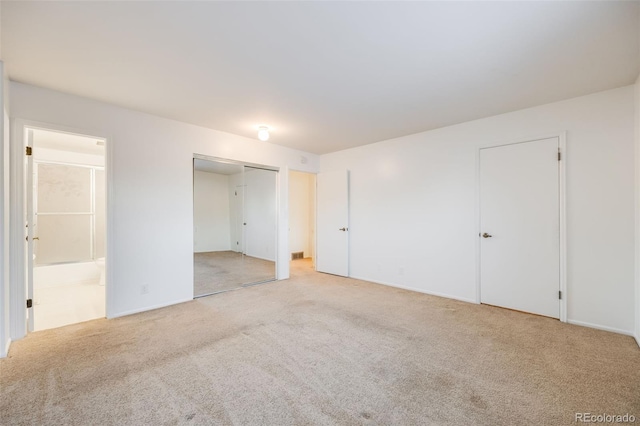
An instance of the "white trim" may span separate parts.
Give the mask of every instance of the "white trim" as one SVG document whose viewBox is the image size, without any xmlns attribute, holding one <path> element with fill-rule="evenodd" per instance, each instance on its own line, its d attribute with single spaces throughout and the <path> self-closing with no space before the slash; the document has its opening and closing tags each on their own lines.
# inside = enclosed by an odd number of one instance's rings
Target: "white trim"
<svg viewBox="0 0 640 426">
<path fill-rule="evenodd" d="M 276 255 L 278 259 L 278 265 L 276 277 L 278 281 L 287 280 L 291 277 L 291 256 L 289 244 L 289 207 L 291 204 L 291 169 L 285 165 L 278 173 L 278 206 L 277 223 L 278 229 L 276 243 Z M 281 238 L 282 228 L 286 229 L 287 238 Z M 287 224 L 286 228 L 280 226 L 285 223 Z"/>
<path fill-rule="evenodd" d="M 24 245 L 26 212 L 25 207 L 24 181 L 25 177 L 24 156 L 24 136 L 25 121 L 14 119 L 12 129 L 12 135 L 10 143 L 10 229 L 10 313 L 10 338 L 17 341 L 27 335 L 26 302 L 25 249 Z"/>
<path fill-rule="evenodd" d="M 560 322 L 567 322 L 568 318 L 568 302 L 567 279 L 567 228 L 566 205 L 566 167 L 567 155 L 566 132 L 562 132 L 558 135 L 559 139 L 559 146 L 561 157 L 559 164 L 559 236 L 559 253 L 560 257 L 559 270 L 560 289 L 562 296 L 560 303 Z"/>
<path fill-rule="evenodd" d="M 475 259 L 476 263 L 475 267 L 476 279 L 476 294 L 474 303 L 481 304 L 481 241 L 479 237 L 481 233 L 480 196 L 480 158 L 481 146 L 476 151 L 475 189 L 475 204 L 474 208 L 475 220 L 476 220 L 474 237 L 476 242 L 475 247 Z"/>
<path fill-rule="evenodd" d="M 569 324 L 586 327 L 614 333 L 621 334 L 633 337 L 635 337 L 633 331 L 624 330 L 612 327 L 594 324 L 592 323 L 569 319 L 567 322 Z"/>
<path fill-rule="evenodd" d="M 288 224 L 288 191 L 285 197 L 281 192 L 282 186 L 284 185 L 281 179 L 285 179 L 287 192 L 288 190 L 288 173 L 286 165 L 283 172 L 279 168 L 276 172 L 275 180 L 276 190 L 276 212 L 275 251 L 274 255 L 275 259 L 275 280 L 280 280 L 281 278 L 280 274 L 284 272 L 284 266 L 281 257 L 280 244 L 286 244 L 286 250 L 288 253 L 288 241 L 281 241 L 280 236 L 282 220 L 280 220 L 281 213 L 286 212 L 287 216 L 286 224 Z M 281 202 L 285 200 L 287 201 L 286 207 L 282 209 Z M 287 225 L 286 229 L 288 230 L 289 226 Z"/>
<path fill-rule="evenodd" d="M 0 352 L 0 360 L 1 358 L 5 358 L 7 357 L 9 352 L 10 346 L 12 342 L 11 338 L 8 338 L 6 343 L 4 347 L 4 352 Z"/>
<path fill-rule="evenodd" d="M 471 298 L 466 298 L 448 294 L 430 291 L 413 287 L 377 280 L 361 277 L 353 276 L 348 277 L 343 277 L 346 278 L 369 282 L 374 284 L 387 286 L 416 292 L 438 297 L 440 297 L 469 303 L 476 304 L 475 300 Z"/>
<path fill-rule="evenodd" d="M 27 334 L 26 311 L 26 272 L 24 236 L 26 213 L 24 137 L 25 128 L 45 130 L 82 136 L 105 140 L 106 198 L 106 231 L 105 235 L 106 253 L 106 263 L 105 267 L 106 279 L 105 289 L 106 293 L 105 311 L 108 318 L 112 309 L 113 299 L 110 283 L 114 272 L 112 267 L 113 245 L 115 230 L 113 224 L 113 173 L 111 163 L 113 156 L 113 140 L 102 132 L 89 129 L 72 128 L 67 126 L 15 118 L 12 121 L 12 134 L 10 144 L 11 167 L 10 172 L 11 177 L 10 198 L 11 209 L 10 234 L 11 253 L 10 258 L 10 336 L 13 341 L 23 338 Z"/>
<path fill-rule="evenodd" d="M 27 156 L 26 158 L 25 190 L 23 194 L 26 195 L 26 220 L 27 226 L 26 259 L 26 263 L 27 267 L 26 272 L 26 300 L 34 299 L 33 290 L 33 286 L 34 258 L 33 258 L 35 243 L 34 245 L 35 217 L 34 180 L 34 171 L 38 170 L 33 161 L 33 156 Z M 27 333 L 35 331 L 34 312 L 36 308 L 32 306 L 31 312 L 27 310 Z M 33 130 L 29 129 L 26 134 L 26 146 L 33 148 Z"/>
<path fill-rule="evenodd" d="M 537 141 L 547 139 L 558 138 L 558 145 L 561 155 L 561 161 L 558 162 L 559 194 L 559 289 L 562 293 L 562 297 L 559 302 L 559 320 L 562 322 L 567 322 L 567 308 L 568 304 L 567 279 L 567 263 L 566 210 L 566 162 L 567 158 L 566 137 L 566 131 L 557 133 L 544 135 L 536 137 L 527 137 L 509 142 L 504 141 L 491 143 L 483 143 L 479 144 L 476 151 L 475 220 L 475 235 L 480 235 L 481 231 L 480 202 L 480 151 L 484 149 Z M 480 259 L 481 255 L 480 238 L 476 238 L 475 252 L 476 268 L 476 294 L 474 303 L 481 303 L 481 282 Z"/>
<path fill-rule="evenodd" d="M 634 121 L 635 119 L 634 134 L 635 141 L 634 146 L 635 153 L 634 162 L 635 167 L 634 182 L 634 207 L 635 211 L 634 254 L 634 292 L 635 300 L 634 305 L 635 313 L 634 317 L 635 339 L 640 347 L 640 74 L 635 81 L 634 94 Z"/>
<path fill-rule="evenodd" d="M 0 177 L 0 271 L 0 358 L 6 357 L 8 350 L 5 339 L 10 340 L 9 335 L 9 306 L 10 302 L 8 294 L 9 284 L 9 234 L 10 228 L 8 222 L 9 214 L 9 184 L 10 178 L 9 167 L 10 157 L 9 153 L 10 135 L 10 124 L 8 120 L 7 112 L 8 102 L 5 106 L 8 90 L 8 80 L 5 72 L 4 63 L 0 60 Z"/>
<path fill-rule="evenodd" d="M 351 235 L 352 231 L 351 218 L 351 174 L 349 169 L 346 170 L 347 200 L 347 233 L 347 277 L 351 277 L 352 269 L 352 258 L 351 251 L 352 247 L 351 240 L 352 242 Z M 317 227 L 316 229 L 316 236 L 317 234 Z M 317 209 L 317 203 L 316 206 Z M 317 218 L 317 212 L 316 215 Z"/>
<path fill-rule="evenodd" d="M 194 159 L 199 159 L 209 161 L 222 163 L 229 164 L 233 164 L 243 166 L 268 170 L 279 172 L 281 168 L 277 166 L 272 166 L 261 164 L 246 162 L 218 157 L 201 154 L 194 153 L 193 156 Z M 192 169 L 194 166 L 192 162 Z"/>
<path fill-rule="evenodd" d="M 131 310 L 117 313 L 112 315 L 108 315 L 106 319 L 110 319 L 122 317 L 134 314 L 142 313 L 154 310 L 171 306 L 195 300 L 194 298 L 187 298 L 185 299 L 180 299 L 176 301 L 159 304 Z"/>
</svg>

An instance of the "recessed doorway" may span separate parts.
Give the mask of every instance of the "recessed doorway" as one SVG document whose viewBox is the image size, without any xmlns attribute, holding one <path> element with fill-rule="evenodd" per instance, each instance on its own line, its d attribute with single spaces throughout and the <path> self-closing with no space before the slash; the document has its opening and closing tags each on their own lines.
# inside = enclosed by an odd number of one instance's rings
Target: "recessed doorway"
<svg viewBox="0 0 640 426">
<path fill-rule="evenodd" d="M 289 171 L 289 245 L 291 258 L 291 266 L 292 270 L 305 270 L 309 271 L 315 269 L 316 233 L 316 174 L 296 171 Z"/>
<path fill-rule="evenodd" d="M 32 309 L 28 309 L 28 325 L 30 331 L 38 331 L 105 317 L 106 207 L 105 139 L 36 128 L 27 128 L 27 221 L 28 225 L 27 248 L 27 291 Z"/>
</svg>

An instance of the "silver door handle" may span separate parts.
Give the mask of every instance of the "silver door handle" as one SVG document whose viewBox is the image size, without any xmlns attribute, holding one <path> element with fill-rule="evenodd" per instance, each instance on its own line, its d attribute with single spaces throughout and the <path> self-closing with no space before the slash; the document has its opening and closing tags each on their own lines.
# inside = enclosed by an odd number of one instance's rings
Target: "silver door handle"
<svg viewBox="0 0 640 426">
<path fill-rule="evenodd" d="M 342 228 L 340 228 L 339 231 L 344 231 L 342 232 L 347 231 L 348 231 L 348 228 L 344 227 Z"/>
<path fill-rule="evenodd" d="M 489 234 L 485 232 L 485 233 L 482 234 L 482 237 L 485 238 L 490 238 L 493 236 Z"/>
</svg>

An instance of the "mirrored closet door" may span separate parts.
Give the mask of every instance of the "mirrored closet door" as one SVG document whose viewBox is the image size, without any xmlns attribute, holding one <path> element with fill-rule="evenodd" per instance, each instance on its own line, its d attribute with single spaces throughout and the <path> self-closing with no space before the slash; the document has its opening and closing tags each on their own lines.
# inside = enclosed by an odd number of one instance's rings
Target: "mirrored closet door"
<svg viewBox="0 0 640 426">
<path fill-rule="evenodd" d="M 269 169 L 218 160 L 194 158 L 194 296 L 199 297 L 275 280 L 276 276 L 277 230 L 277 171 Z"/>
</svg>

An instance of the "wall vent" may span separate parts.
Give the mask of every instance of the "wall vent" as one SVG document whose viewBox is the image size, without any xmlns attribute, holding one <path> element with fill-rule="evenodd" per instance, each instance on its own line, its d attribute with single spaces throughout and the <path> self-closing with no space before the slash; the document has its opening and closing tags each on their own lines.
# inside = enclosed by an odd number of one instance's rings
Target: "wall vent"
<svg viewBox="0 0 640 426">
<path fill-rule="evenodd" d="M 296 252 L 291 254 L 291 258 L 292 260 L 303 259 L 304 257 L 304 253 L 302 252 Z"/>
</svg>

